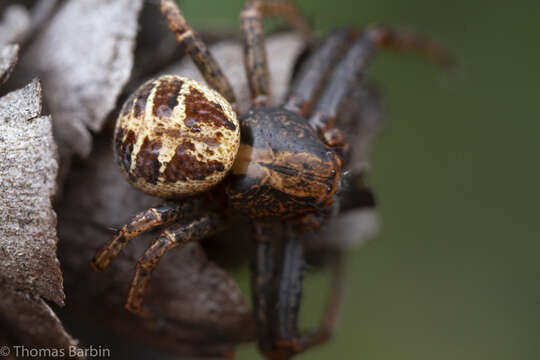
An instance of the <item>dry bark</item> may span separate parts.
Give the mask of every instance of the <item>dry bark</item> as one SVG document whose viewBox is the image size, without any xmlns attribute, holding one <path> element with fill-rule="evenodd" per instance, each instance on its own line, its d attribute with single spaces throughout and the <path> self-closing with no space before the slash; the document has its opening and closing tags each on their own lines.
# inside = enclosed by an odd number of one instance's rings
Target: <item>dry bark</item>
<svg viewBox="0 0 540 360">
<path fill-rule="evenodd" d="M 38 79 L 23 88 L 10 93 L 0 99 L 0 225 L 0 251 L 1 255 L 0 268 L 0 319 L 3 344 L 22 345 L 29 347 L 63 349 L 67 352 L 71 346 L 76 346 L 77 342 L 66 332 L 58 318 L 43 298 L 53 301 L 60 305 L 64 303 L 64 295 L 62 285 L 62 277 L 56 255 L 56 217 L 51 204 L 51 197 L 54 193 L 57 170 L 56 149 L 52 136 L 51 116 L 41 116 L 41 87 Z"/>
<path fill-rule="evenodd" d="M 13 288 L 22 289 L 60 304 L 64 302 L 61 272 L 55 254 L 57 238 L 55 229 L 56 217 L 51 205 L 50 197 L 54 194 L 57 165 L 55 152 L 56 148 L 52 138 L 51 120 L 50 116 L 41 116 L 41 86 L 37 79 L 23 89 L 10 93 L 0 99 L 0 189 L 0 221 L 2 225 L 0 232 L 2 259 L 0 263 L 0 282 Z"/>
</svg>

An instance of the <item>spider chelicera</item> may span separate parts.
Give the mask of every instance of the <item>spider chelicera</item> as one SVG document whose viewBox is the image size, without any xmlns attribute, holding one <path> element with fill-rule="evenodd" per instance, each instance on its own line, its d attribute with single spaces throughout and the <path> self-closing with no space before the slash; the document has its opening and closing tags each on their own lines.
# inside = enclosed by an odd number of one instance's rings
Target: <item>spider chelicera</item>
<svg viewBox="0 0 540 360">
<path fill-rule="evenodd" d="M 452 59 L 447 52 L 431 41 L 406 31 L 374 26 L 362 31 L 343 29 L 335 31 L 302 63 L 284 105 L 276 107 L 270 105 L 270 83 L 261 23 L 264 16 L 283 16 L 305 35 L 306 23 L 290 2 L 248 0 L 241 14 L 246 69 L 251 95 L 252 108 L 237 121 L 235 111 L 235 95 L 230 84 L 200 38 L 189 26 L 174 1 L 161 0 L 161 9 L 171 29 L 213 90 L 192 80 L 176 76 L 163 76 L 147 81 L 126 101 L 116 124 L 114 146 L 116 159 L 128 181 L 143 191 L 167 200 L 165 204 L 140 213 L 118 231 L 110 242 L 97 253 L 91 264 L 97 270 L 104 270 L 132 238 L 159 225 L 165 228 L 138 261 L 125 307 L 135 314 L 152 317 L 152 313 L 141 305 L 152 271 L 167 251 L 188 242 L 201 240 L 234 225 L 237 218 L 250 218 L 255 246 L 252 281 L 252 289 L 259 347 L 266 356 L 273 359 L 286 359 L 328 339 L 336 320 L 339 291 L 332 292 L 329 309 L 319 329 L 308 333 L 299 333 L 297 323 L 302 288 L 303 256 L 302 234 L 317 229 L 340 209 L 337 200 L 350 147 L 341 131 L 334 126 L 340 114 L 341 105 L 360 74 L 364 72 L 372 55 L 379 47 L 418 51 L 445 65 Z M 274 223 L 280 223 L 280 239 L 276 239 Z"/>
</svg>

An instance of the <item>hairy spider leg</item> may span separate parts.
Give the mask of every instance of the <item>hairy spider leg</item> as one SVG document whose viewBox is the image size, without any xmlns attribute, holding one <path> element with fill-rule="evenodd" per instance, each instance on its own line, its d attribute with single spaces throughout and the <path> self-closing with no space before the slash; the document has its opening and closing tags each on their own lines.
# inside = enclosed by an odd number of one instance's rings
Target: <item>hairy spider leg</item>
<svg viewBox="0 0 540 360">
<path fill-rule="evenodd" d="M 285 235 L 281 243 L 269 235 L 276 233 L 272 224 L 256 224 L 256 234 L 255 261 L 253 266 L 252 281 L 252 289 L 260 350 L 270 359 L 287 359 L 312 347 L 324 343 L 332 336 L 341 308 L 345 279 L 344 265 L 341 252 L 337 250 L 333 262 L 333 272 L 330 293 L 319 328 L 303 333 L 298 332 L 298 318 L 302 297 L 304 267 L 304 249 L 297 229 L 293 229 L 291 224 L 285 224 Z"/>
<path fill-rule="evenodd" d="M 130 240 L 147 231 L 158 226 L 169 224 L 192 212 L 195 207 L 195 200 L 178 203 L 169 203 L 161 205 L 157 207 L 148 209 L 135 215 L 129 223 L 125 225 L 115 233 L 112 239 L 95 255 L 90 264 L 95 271 L 101 271 L 105 270 L 113 259 L 117 257 L 120 252 L 126 247 Z"/>
<path fill-rule="evenodd" d="M 252 99 L 252 106 L 256 107 L 269 106 L 271 99 L 270 79 L 266 51 L 264 43 L 264 35 L 262 23 L 263 17 L 272 17 L 276 16 L 283 17 L 289 21 L 295 29 L 301 33 L 306 38 L 309 36 L 310 30 L 306 20 L 300 14 L 296 6 L 289 1 L 279 1 L 267 2 L 259 0 L 247 0 L 241 14 L 241 22 L 244 50 L 244 63 Z"/>
<path fill-rule="evenodd" d="M 300 353 L 314 346 L 322 344 L 330 339 L 334 331 L 341 311 L 346 284 L 346 255 L 343 249 L 334 249 L 332 255 L 332 275 L 330 295 L 326 304 L 325 311 L 318 328 L 300 335 L 295 338 L 284 339 L 280 342 L 281 346 L 290 347 L 296 353 Z M 373 192 L 363 181 L 363 173 L 355 172 L 350 175 L 351 186 L 343 190 L 345 192 L 339 196 L 345 200 L 340 203 L 340 212 L 355 209 L 375 208 L 376 202 Z M 288 270 L 283 267 L 282 273 Z M 285 296 L 282 301 L 287 299 Z"/>
<path fill-rule="evenodd" d="M 372 26 L 367 29 L 351 46 L 332 72 L 323 92 L 314 108 L 314 112 L 309 119 L 309 124 L 323 134 L 332 128 L 337 118 L 340 104 L 352 86 L 358 73 L 365 71 L 371 58 L 377 49 L 385 48 L 403 51 L 412 50 L 419 52 L 443 66 L 448 67 L 452 66 L 454 62 L 452 55 L 445 49 L 432 40 L 409 31 L 392 29 L 380 26 Z M 333 136 L 323 136 L 327 138 Z"/>
<path fill-rule="evenodd" d="M 175 33 L 177 40 L 189 55 L 197 67 L 208 84 L 226 98 L 235 109 L 236 98 L 234 91 L 229 81 L 200 37 L 188 24 L 178 6 L 174 0 L 161 0 L 161 10 L 167 22 L 170 29 Z"/>
<path fill-rule="evenodd" d="M 176 224 L 163 231 L 158 238 L 155 239 L 151 245 L 139 259 L 136 266 L 136 271 L 131 283 L 125 308 L 132 313 L 144 316 L 150 312 L 146 310 L 142 307 L 144 296 L 151 277 L 151 273 L 168 250 L 193 241 L 198 241 L 221 231 L 226 227 L 226 218 L 220 214 L 214 213 L 208 213 L 195 220 L 185 224 Z"/>
<path fill-rule="evenodd" d="M 292 336 L 292 332 L 286 333 L 282 331 L 281 338 L 277 340 L 277 344 L 281 349 L 286 349 L 293 354 L 297 354 L 305 351 L 314 346 L 323 344 L 331 338 L 335 329 L 341 311 L 346 280 L 345 262 L 342 250 L 336 250 L 333 260 L 332 269 L 332 276 L 330 294 L 326 306 L 325 311 L 318 328 Z M 291 266 L 299 266 L 295 262 L 303 265 L 303 261 L 294 260 L 296 252 L 296 259 L 300 258 L 298 252 L 297 246 L 293 243 L 289 246 L 294 250 L 289 250 Z M 300 296 L 296 296 L 294 288 L 290 291 L 279 293 L 283 296 L 278 303 L 283 303 L 288 300 L 295 300 L 300 302 Z M 288 304 L 284 304 L 292 309 L 300 306 L 293 303 Z M 284 265 L 283 270 L 287 269 Z M 302 275 L 298 273 L 297 277 Z M 284 314 L 288 313 L 283 311 Z"/>
</svg>

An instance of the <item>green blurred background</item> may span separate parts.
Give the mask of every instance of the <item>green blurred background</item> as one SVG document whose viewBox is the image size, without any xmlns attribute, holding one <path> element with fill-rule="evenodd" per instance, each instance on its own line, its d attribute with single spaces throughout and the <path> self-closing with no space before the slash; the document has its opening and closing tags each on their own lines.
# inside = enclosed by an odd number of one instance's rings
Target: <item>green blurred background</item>
<svg viewBox="0 0 540 360">
<path fill-rule="evenodd" d="M 460 68 L 454 76 L 445 75 L 426 61 L 407 54 L 381 53 L 371 68 L 371 77 L 379 82 L 385 96 L 387 127 L 374 149 L 370 182 L 377 192 L 383 224 L 381 236 L 350 254 L 349 283 L 344 311 L 335 338 L 327 345 L 308 352 L 301 359 L 540 359 L 540 232 L 538 209 L 540 176 L 538 143 L 540 136 L 540 4 L 536 1 L 470 1 L 394 0 L 350 1 L 305 0 L 298 2 L 320 33 L 345 24 L 363 25 L 375 22 L 409 26 L 438 39 L 454 51 L 459 58 Z M 183 0 L 181 6 L 196 29 L 211 25 L 237 26 L 242 0 Z M 323 305 L 321 293 L 327 289 L 327 274 L 308 274 L 302 325 L 308 326 L 316 323 Z M 253 346 L 240 349 L 239 359 L 251 359 L 257 356 Z M 247 287 L 247 273 L 236 275 L 243 287 Z"/>
</svg>

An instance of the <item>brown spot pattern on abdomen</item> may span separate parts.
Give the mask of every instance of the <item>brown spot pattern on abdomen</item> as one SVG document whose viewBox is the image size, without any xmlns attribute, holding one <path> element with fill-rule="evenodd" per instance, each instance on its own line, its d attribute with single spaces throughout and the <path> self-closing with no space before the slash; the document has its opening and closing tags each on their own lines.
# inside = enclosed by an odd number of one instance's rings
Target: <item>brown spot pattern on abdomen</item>
<svg viewBox="0 0 540 360">
<path fill-rule="evenodd" d="M 214 160 L 206 161 L 200 161 L 186 150 L 195 150 L 194 144 L 188 141 L 177 146 L 175 154 L 167 165 L 164 172 L 164 178 L 166 182 L 171 182 L 173 183 L 182 180 L 200 180 L 217 171 L 221 172 L 225 170 L 224 164 Z"/>
<path fill-rule="evenodd" d="M 156 184 L 159 177 L 161 164 L 158 159 L 161 146 L 161 142 L 159 138 L 151 140 L 146 136 L 136 156 L 135 168 L 133 172 L 135 176 L 144 178 L 149 184 Z"/>
<path fill-rule="evenodd" d="M 153 100 L 153 106 L 152 113 L 161 119 L 165 119 L 169 118 L 172 114 L 173 110 L 178 103 L 178 98 L 180 90 L 184 82 L 176 78 L 172 78 L 159 82 Z"/>
<path fill-rule="evenodd" d="M 199 91 L 193 87 L 190 87 L 190 91 L 188 95 L 185 96 L 185 106 L 186 104 L 185 113 L 186 115 L 184 121 L 185 125 L 192 131 L 196 132 L 200 131 L 201 123 L 211 124 L 215 127 L 224 127 L 232 131 L 236 130 L 235 124 L 228 120 L 220 104 L 210 101 Z"/>
</svg>

